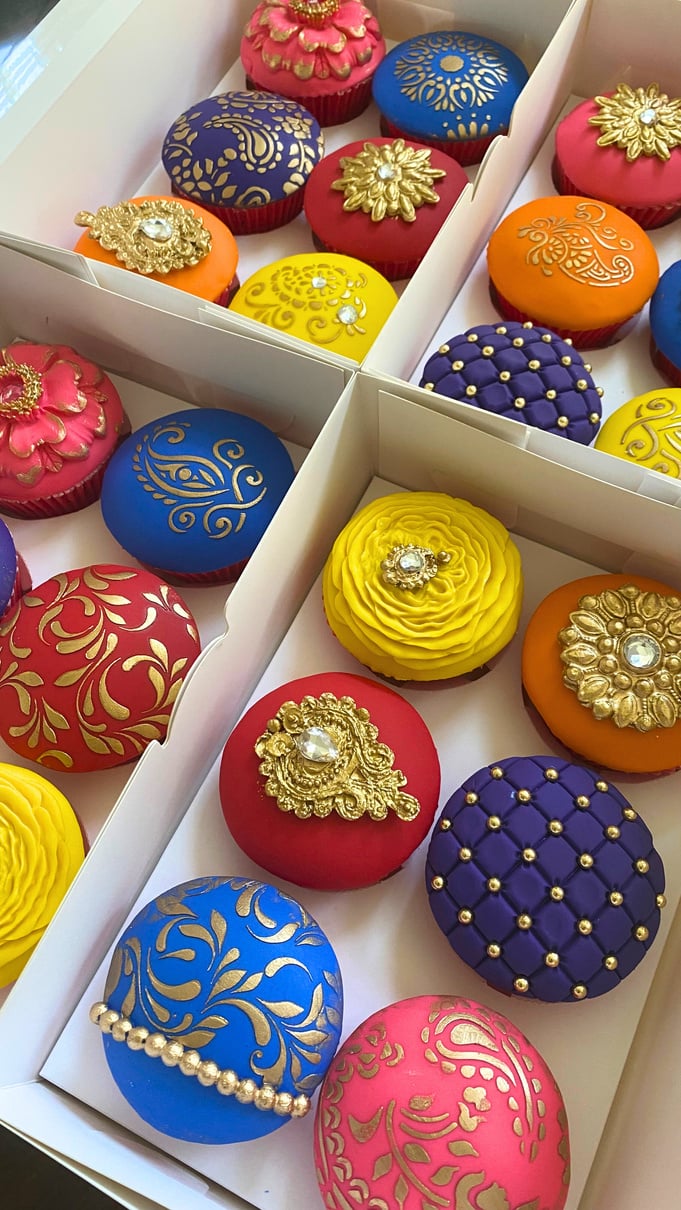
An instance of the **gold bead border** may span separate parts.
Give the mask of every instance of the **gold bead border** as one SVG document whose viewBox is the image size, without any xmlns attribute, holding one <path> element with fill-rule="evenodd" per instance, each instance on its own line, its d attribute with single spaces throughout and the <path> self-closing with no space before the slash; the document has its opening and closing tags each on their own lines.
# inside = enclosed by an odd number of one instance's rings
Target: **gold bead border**
<svg viewBox="0 0 681 1210">
<path fill-rule="evenodd" d="M 202 1060 L 198 1050 L 185 1049 L 180 1041 L 168 1038 L 160 1032 L 152 1032 L 141 1026 L 133 1026 L 131 1021 L 103 1002 L 97 1002 L 90 1008 L 89 1019 L 102 1033 L 110 1035 L 114 1041 L 123 1042 L 133 1051 L 143 1051 L 148 1057 L 159 1058 L 168 1067 L 178 1067 L 184 1076 L 195 1076 L 203 1087 L 214 1086 L 222 1096 L 234 1096 L 240 1104 L 251 1104 L 260 1111 L 272 1111 L 279 1116 L 301 1118 L 307 1115 L 311 1107 L 310 1098 L 303 1094 L 296 1096 L 288 1092 L 279 1092 L 271 1085 L 264 1083 L 258 1086 L 252 1078 L 241 1078 L 231 1069 L 221 1069 L 211 1060 Z"/>
</svg>

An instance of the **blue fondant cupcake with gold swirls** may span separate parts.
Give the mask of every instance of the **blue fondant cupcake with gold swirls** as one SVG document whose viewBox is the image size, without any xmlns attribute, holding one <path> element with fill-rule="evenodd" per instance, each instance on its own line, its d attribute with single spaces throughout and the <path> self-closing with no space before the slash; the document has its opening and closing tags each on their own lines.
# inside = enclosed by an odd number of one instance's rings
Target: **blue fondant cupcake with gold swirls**
<svg viewBox="0 0 681 1210">
<path fill-rule="evenodd" d="M 290 222 L 302 209 L 305 184 L 310 173 L 323 154 L 324 140 L 318 121 L 298 102 L 266 92 L 231 91 L 202 100 L 180 115 L 167 133 L 162 150 L 163 165 L 169 176 L 173 193 L 208 210 L 222 220 L 235 235 L 246 235 L 267 231 Z"/>
<path fill-rule="evenodd" d="M 336 1050 L 342 1026 L 343 1000 L 341 976 L 336 956 L 323 930 L 299 903 L 271 885 L 239 877 L 202 877 L 174 887 L 147 904 L 125 929 L 114 951 L 102 1000 L 91 1007 L 90 1018 L 102 1031 L 106 1061 L 122 1094 L 143 1120 L 162 1133 L 191 1142 L 217 1144 L 247 1141 L 270 1134 L 291 1119 L 306 1116 L 311 1095 L 324 1076 Z"/>
<path fill-rule="evenodd" d="M 174 582 L 200 584 L 225 583 L 236 579 L 249 559 L 292 482 L 295 470 L 286 447 L 270 429 L 249 417 L 221 409 L 190 408 L 145 424 L 121 445 L 108 466 L 102 487 L 101 504 L 105 524 L 126 552 Z"/>
</svg>

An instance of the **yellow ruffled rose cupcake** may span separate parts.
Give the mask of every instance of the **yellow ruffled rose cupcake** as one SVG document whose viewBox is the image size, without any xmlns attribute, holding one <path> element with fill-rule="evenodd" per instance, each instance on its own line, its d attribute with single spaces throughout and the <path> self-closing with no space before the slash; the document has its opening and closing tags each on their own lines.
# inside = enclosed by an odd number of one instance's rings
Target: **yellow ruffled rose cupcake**
<svg viewBox="0 0 681 1210">
<path fill-rule="evenodd" d="M 336 539 L 323 573 L 323 599 L 327 620 L 336 637 L 353 656 L 376 673 L 395 680 L 433 681 L 461 676 L 484 665 L 510 642 L 517 628 L 522 600 L 521 557 L 506 528 L 490 514 L 466 501 L 442 493 L 408 492 L 383 497 L 367 505 L 351 519 Z"/>
</svg>

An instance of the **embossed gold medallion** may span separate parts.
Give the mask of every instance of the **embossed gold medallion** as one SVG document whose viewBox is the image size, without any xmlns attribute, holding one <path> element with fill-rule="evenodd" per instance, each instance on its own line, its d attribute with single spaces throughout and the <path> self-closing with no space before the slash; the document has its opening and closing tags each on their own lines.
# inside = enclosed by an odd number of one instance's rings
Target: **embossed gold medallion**
<svg viewBox="0 0 681 1210">
<path fill-rule="evenodd" d="M 395 753 L 378 739 L 379 729 L 371 723 L 369 713 L 348 696 L 338 698 L 332 693 L 322 693 L 319 698 L 308 695 L 299 703 L 285 701 L 253 747 L 261 760 L 259 771 L 266 779 L 265 794 L 276 799 L 279 809 L 305 819 L 315 816 L 323 819 L 335 811 L 345 820 L 356 820 L 367 814 L 373 821 L 386 819 L 390 810 L 404 821 L 414 820 L 421 808 L 417 799 L 401 790 L 408 780 L 402 772 L 393 768 Z"/>
<path fill-rule="evenodd" d="M 529 240 L 530 245 L 525 258 L 526 264 L 538 267 L 544 276 L 553 277 L 556 270 L 578 284 L 596 287 L 616 287 L 630 281 L 634 275 L 634 263 L 625 253 L 632 251 L 634 246 L 631 240 L 621 236 L 614 226 L 605 223 L 607 210 L 594 200 L 575 204 L 574 219 L 553 215 L 535 217 L 530 224 L 517 229 L 517 238 Z"/>
<path fill-rule="evenodd" d="M 598 720 L 611 719 L 619 728 L 632 727 L 643 732 L 674 726 L 681 716 L 681 598 L 642 591 L 633 584 L 580 598 L 577 610 L 570 613 L 570 624 L 559 633 L 564 682 Z"/>
<path fill-rule="evenodd" d="M 450 562 L 451 556 L 446 550 L 436 553 L 427 547 L 411 544 L 396 544 L 381 563 L 382 577 L 385 583 L 403 590 L 413 591 L 422 587 L 434 577 L 440 568 Z"/>
<path fill-rule="evenodd" d="M 4 349 L 4 364 L 0 364 L 0 415 L 15 419 L 29 415 L 39 402 L 43 390 L 41 374 L 27 364 L 16 362 L 8 349 Z"/>
<path fill-rule="evenodd" d="M 116 256 L 127 268 L 145 275 L 156 273 L 162 275 L 198 264 L 211 250 L 212 236 L 199 215 L 174 200 L 157 199 L 138 203 L 122 202 L 116 205 L 100 207 L 95 214 L 81 210 L 74 219 L 77 225 L 89 228 L 89 236 L 99 242 L 104 249 L 114 252 Z"/>
<path fill-rule="evenodd" d="M 403 139 L 399 138 L 392 143 L 378 145 L 365 141 L 362 151 L 356 155 L 339 159 L 342 177 L 332 182 L 331 189 L 344 192 L 343 209 L 348 212 L 361 211 L 370 215 L 373 222 L 379 222 L 388 217 L 398 217 L 407 222 L 415 221 L 417 209 L 426 204 L 435 204 L 441 199 L 432 187 L 434 181 L 446 176 L 445 171 L 431 166 L 431 148 L 424 148 L 417 150 L 406 145 Z"/>
<path fill-rule="evenodd" d="M 597 145 L 603 147 L 614 146 L 625 151 L 627 161 L 633 162 L 641 156 L 656 157 L 662 161 L 669 160 L 671 150 L 681 144 L 681 98 L 671 98 L 665 93 L 661 93 L 658 84 L 652 83 L 646 88 L 633 88 L 621 82 L 612 96 L 598 96 L 593 99 L 599 107 L 599 113 L 590 117 L 588 123 L 601 129 L 602 133 L 597 140 Z"/>
</svg>

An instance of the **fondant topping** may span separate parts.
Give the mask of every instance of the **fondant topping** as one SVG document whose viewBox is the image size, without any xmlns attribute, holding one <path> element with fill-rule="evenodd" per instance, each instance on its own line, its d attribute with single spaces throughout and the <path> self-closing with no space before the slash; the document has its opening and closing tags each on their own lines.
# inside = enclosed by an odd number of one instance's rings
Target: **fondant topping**
<svg viewBox="0 0 681 1210">
<path fill-rule="evenodd" d="M 247 75 L 252 77 L 258 86 L 288 95 L 323 95 L 338 91 L 339 86 L 349 88 L 370 76 L 386 52 L 376 17 L 358 0 L 322 0 L 317 4 L 302 0 L 264 0 L 255 9 L 246 27 L 241 46 L 241 57 Z"/>
</svg>

